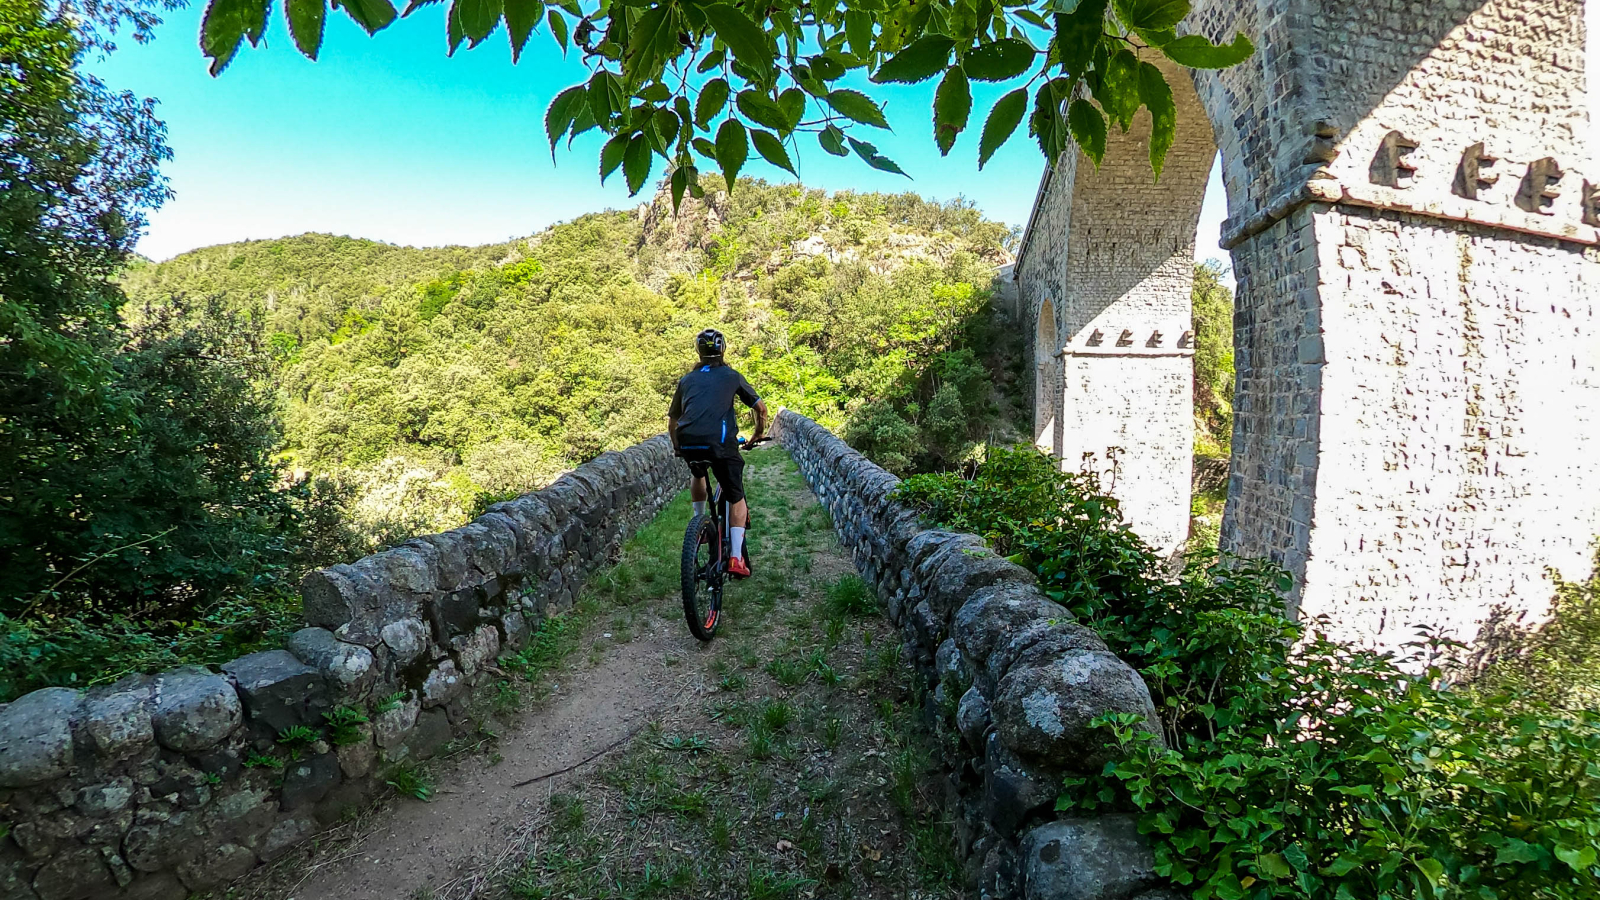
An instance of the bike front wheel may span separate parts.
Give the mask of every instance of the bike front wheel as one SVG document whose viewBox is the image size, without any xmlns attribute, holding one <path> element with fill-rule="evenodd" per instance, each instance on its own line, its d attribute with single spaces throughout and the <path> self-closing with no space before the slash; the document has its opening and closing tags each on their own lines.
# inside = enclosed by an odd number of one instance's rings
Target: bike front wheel
<svg viewBox="0 0 1600 900">
<path fill-rule="evenodd" d="M 685 532 L 680 573 L 684 611 L 689 628 L 697 639 L 708 642 L 712 639 L 719 624 L 722 599 L 722 577 L 718 567 L 722 560 L 721 538 L 714 519 L 708 515 L 701 514 L 692 517 Z"/>
</svg>

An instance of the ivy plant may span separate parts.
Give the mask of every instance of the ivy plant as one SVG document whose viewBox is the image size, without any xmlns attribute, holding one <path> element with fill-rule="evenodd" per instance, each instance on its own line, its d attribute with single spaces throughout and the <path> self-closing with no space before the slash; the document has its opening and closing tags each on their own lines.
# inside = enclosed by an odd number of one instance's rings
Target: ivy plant
<svg viewBox="0 0 1600 900">
<path fill-rule="evenodd" d="M 855 156 L 876 170 L 904 174 L 872 141 L 874 132 L 891 129 L 890 113 L 875 91 L 840 86 L 847 73 L 865 73 L 874 86 L 938 81 L 932 110 L 937 148 L 947 156 L 961 134 L 975 127 L 979 168 L 1018 131 L 1024 118 L 1043 155 L 1052 161 L 1073 142 L 1098 165 L 1112 125 L 1126 130 L 1142 107 L 1151 113 L 1150 163 L 1158 178 L 1176 129 L 1173 90 L 1152 59 L 1159 55 L 1188 68 L 1225 68 L 1248 58 L 1254 47 L 1243 33 L 1220 45 L 1202 34 L 1178 35 L 1190 0 L 846 0 L 825 4 L 784 0 L 596 0 L 448 0 L 447 39 L 449 53 L 483 44 L 504 25 L 514 61 L 522 57 L 536 31 L 545 31 L 561 54 L 579 53 L 591 76 L 556 95 L 544 117 L 551 148 L 594 129 L 609 136 L 599 155 L 602 181 L 620 169 L 632 194 L 642 189 L 659 164 L 665 167 L 674 201 L 700 193 L 700 166 L 719 168 L 730 188 L 752 152 L 791 174 L 803 135 L 834 156 Z M 329 1 L 372 35 L 437 0 L 411 0 L 402 13 L 387 0 L 283 0 L 283 12 L 298 50 L 315 60 L 322 43 Z M 245 42 L 260 43 L 274 0 L 211 0 L 199 40 L 215 75 L 223 70 Z M 973 81 L 1014 85 L 975 123 Z"/>
</svg>

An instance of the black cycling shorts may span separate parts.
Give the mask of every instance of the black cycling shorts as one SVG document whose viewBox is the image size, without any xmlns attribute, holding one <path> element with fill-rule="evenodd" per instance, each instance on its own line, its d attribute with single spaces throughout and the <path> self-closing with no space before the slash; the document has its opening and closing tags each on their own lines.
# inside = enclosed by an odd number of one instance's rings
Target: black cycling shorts
<svg viewBox="0 0 1600 900">
<path fill-rule="evenodd" d="M 721 487 L 724 500 L 732 505 L 745 499 L 743 478 L 744 460 L 740 456 L 727 457 L 721 456 L 708 449 L 684 449 L 682 455 L 696 478 L 704 478 L 708 469 L 714 474 L 717 482 Z"/>
</svg>

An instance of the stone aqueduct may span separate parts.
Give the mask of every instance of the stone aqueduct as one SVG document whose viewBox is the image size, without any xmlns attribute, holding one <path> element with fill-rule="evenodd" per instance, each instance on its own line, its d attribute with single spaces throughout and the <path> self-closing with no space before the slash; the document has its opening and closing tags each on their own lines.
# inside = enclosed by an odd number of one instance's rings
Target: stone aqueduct
<svg viewBox="0 0 1600 900">
<path fill-rule="evenodd" d="M 1426 623 L 1470 639 L 1489 610 L 1501 604 L 1537 615 L 1548 605 L 1550 567 L 1570 578 L 1589 574 L 1591 543 L 1600 530 L 1600 351 L 1595 332 L 1600 280 L 1600 170 L 1589 155 L 1583 0 L 1199 0 L 1186 28 L 1220 40 L 1242 30 L 1259 48 L 1248 62 L 1224 72 L 1168 73 L 1178 96 L 1178 138 L 1159 184 L 1146 163 L 1149 122 L 1113 137 L 1099 169 L 1071 149 L 1047 169 L 1014 271 L 1020 303 L 1034 318 L 1036 439 L 1070 466 L 1109 447 L 1121 448 L 1116 489 L 1137 529 L 1157 546 L 1172 548 L 1186 535 L 1192 443 L 1190 297 L 1195 233 L 1208 170 L 1220 150 L 1229 213 L 1221 237 L 1236 272 L 1236 419 L 1222 542 L 1224 550 L 1272 558 L 1294 574 L 1291 608 L 1331 619 L 1338 634 L 1394 647 Z"/>
</svg>

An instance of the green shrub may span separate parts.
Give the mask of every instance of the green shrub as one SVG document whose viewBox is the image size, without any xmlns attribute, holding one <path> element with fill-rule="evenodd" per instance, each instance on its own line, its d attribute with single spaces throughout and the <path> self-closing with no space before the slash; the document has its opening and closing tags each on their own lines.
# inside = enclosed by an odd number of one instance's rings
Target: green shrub
<svg viewBox="0 0 1600 900">
<path fill-rule="evenodd" d="M 1058 806 L 1065 810 L 1134 809 L 1155 846 L 1159 872 L 1205 900 L 1428 898 L 1595 897 L 1600 888 L 1600 716 L 1574 705 L 1562 710 L 1526 686 L 1543 671 L 1536 663 L 1511 671 L 1509 661 L 1474 683 L 1450 684 L 1436 662 L 1459 656 L 1461 647 L 1427 639 L 1405 661 L 1339 644 L 1286 617 L 1279 592 L 1289 587 L 1284 572 L 1262 563 L 1197 553 L 1175 577 L 1166 577 L 1161 559 L 1134 535 L 1092 477 L 1060 473 L 1042 453 L 995 450 L 972 477 L 920 476 L 906 481 L 898 494 L 946 525 L 982 534 L 1038 574 L 1044 590 L 1100 631 L 1110 648 L 1141 671 L 1156 702 L 1168 749 L 1140 736 L 1129 716 L 1108 716 L 1100 723 L 1125 742 L 1126 759 L 1086 778 L 1067 778 Z M 1517 659 L 1570 659 L 1593 647 L 1583 612 L 1595 608 L 1596 586 L 1566 585 L 1558 602 L 1573 623 Z"/>
</svg>

